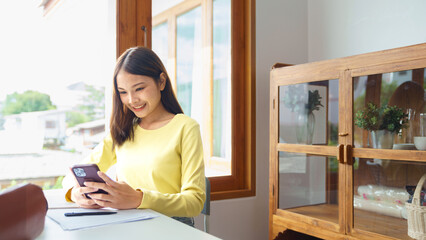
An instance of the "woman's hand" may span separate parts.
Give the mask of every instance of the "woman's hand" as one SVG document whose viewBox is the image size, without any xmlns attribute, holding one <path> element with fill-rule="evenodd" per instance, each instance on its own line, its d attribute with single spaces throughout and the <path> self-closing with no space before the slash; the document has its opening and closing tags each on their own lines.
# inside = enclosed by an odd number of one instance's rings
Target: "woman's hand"
<svg viewBox="0 0 426 240">
<path fill-rule="evenodd" d="M 98 189 L 87 187 L 81 187 L 77 185 L 73 187 L 71 193 L 71 200 L 73 201 L 81 207 L 95 209 L 103 207 L 95 203 L 95 201 L 91 199 L 85 197 L 84 193 L 90 193 L 98 190 Z"/>
<path fill-rule="evenodd" d="M 105 173 L 98 171 L 98 175 L 106 182 L 104 183 L 92 182 L 85 182 L 84 184 L 92 189 L 101 189 L 109 193 L 107 194 L 97 193 L 88 194 L 93 199 L 94 203 L 102 207 L 109 207 L 119 209 L 133 209 L 138 207 L 142 203 L 143 194 L 141 191 L 137 191 L 124 182 L 117 182 L 109 178 Z"/>
</svg>

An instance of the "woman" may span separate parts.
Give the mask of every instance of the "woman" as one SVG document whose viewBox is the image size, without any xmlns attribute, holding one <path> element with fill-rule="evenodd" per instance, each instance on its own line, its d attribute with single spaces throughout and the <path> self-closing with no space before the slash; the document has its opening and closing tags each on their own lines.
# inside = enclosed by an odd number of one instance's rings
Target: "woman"
<svg viewBox="0 0 426 240">
<path fill-rule="evenodd" d="M 110 135 L 99 144 L 84 162 L 97 164 L 100 169 L 99 175 L 106 183 L 86 182 L 84 188 L 74 184 L 73 176 L 68 176 L 64 179 L 63 186 L 67 190 L 66 197 L 67 201 L 73 201 L 83 208 L 93 208 L 110 207 L 118 209 L 149 208 L 169 216 L 173 216 L 188 224 L 193 225 L 193 219 L 189 218 L 197 215 L 201 212 L 205 199 L 205 181 L 202 142 L 198 123 L 189 117 L 185 116 L 172 90 L 170 80 L 164 67 L 157 55 L 149 49 L 141 47 L 135 47 L 124 52 L 117 62 L 114 75 L 113 109 L 110 124 Z M 116 164 L 117 181 L 112 180 L 104 172 Z M 107 194 L 90 194 L 99 188 L 109 193 Z M 84 193 L 89 193 L 90 199 L 85 197 Z"/>
</svg>

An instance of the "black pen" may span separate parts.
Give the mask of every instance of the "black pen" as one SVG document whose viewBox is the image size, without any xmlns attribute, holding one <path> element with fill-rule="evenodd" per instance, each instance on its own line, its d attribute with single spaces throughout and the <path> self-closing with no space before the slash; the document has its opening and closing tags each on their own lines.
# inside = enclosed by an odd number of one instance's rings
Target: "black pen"
<svg viewBox="0 0 426 240">
<path fill-rule="evenodd" d="M 115 214 L 118 212 L 107 211 L 109 212 L 71 212 L 63 214 L 67 217 L 80 216 L 85 216 L 102 215 L 106 215 Z"/>
</svg>

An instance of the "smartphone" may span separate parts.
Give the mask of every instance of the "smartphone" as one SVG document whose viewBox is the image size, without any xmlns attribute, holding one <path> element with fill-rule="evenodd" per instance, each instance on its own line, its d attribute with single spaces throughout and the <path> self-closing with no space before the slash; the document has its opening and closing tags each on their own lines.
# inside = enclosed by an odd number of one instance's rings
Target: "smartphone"
<svg viewBox="0 0 426 240">
<path fill-rule="evenodd" d="M 97 182 L 106 183 L 98 176 L 97 172 L 99 171 L 99 167 L 95 164 L 77 164 L 79 165 L 74 165 L 71 169 L 77 181 L 80 186 L 81 187 L 85 186 L 83 182 Z M 103 190 L 99 189 L 98 191 L 92 193 L 98 193 L 109 194 Z M 87 198 L 91 198 L 86 194 L 85 194 Z"/>
</svg>

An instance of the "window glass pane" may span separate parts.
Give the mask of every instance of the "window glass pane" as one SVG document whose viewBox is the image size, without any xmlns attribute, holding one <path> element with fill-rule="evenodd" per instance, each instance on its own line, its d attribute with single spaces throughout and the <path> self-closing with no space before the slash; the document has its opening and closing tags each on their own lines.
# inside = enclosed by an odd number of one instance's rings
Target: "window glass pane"
<svg viewBox="0 0 426 240">
<path fill-rule="evenodd" d="M 279 168 L 278 179 L 279 183 L 278 196 L 278 208 L 297 213 L 333 222 L 338 224 L 338 165 L 337 158 L 333 156 L 321 156 L 317 155 L 293 153 L 283 152 L 279 152 Z"/>
<path fill-rule="evenodd" d="M 110 86 L 116 57 L 115 34 L 115 0 L 88 0 L 62 1 L 47 12 L 40 5 L 40 1 L 24 0 L 21 1 L 2 1 L 0 9 L 0 28 L 2 32 L 0 51 L 2 56 L 0 60 L 2 85 L 0 89 L 0 169 L 0 189 L 24 181 L 38 184 L 47 188 L 54 187 L 55 183 L 61 183 L 60 178 L 67 173 L 69 166 L 80 161 L 105 134 L 105 88 Z"/>
<path fill-rule="evenodd" d="M 338 142 L 338 103 L 339 99 L 338 90 L 338 80 L 328 80 L 306 84 L 308 83 L 282 86 L 279 87 L 279 143 L 289 143 L 337 146 Z"/>
<path fill-rule="evenodd" d="M 168 26 L 167 22 L 158 25 L 152 28 L 152 40 L 153 38 L 152 44 L 152 48 L 154 52 L 158 55 L 165 66 L 167 69 L 168 59 Z"/>
<path fill-rule="evenodd" d="M 417 69 L 356 77 L 354 79 L 354 112 L 355 116 L 354 127 L 354 142 L 356 147 L 366 147 L 387 149 L 416 150 L 414 140 L 426 141 L 426 137 L 422 137 L 426 122 L 421 121 L 421 117 L 426 115 L 425 93 L 426 79 L 424 69 Z M 401 114 L 406 114 L 406 117 L 400 118 Z M 418 150 L 426 150 L 420 147 Z M 395 106 L 397 109 L 390 109 Z"/>
<path fill-rule="evenodd" d="M 169 0 L 165 1 L 153 0 L 152 3 L 152 16 L 156 16 L 156 15 L 161 13 L 173 7 L 174 7 L 180 3 L 184 2 L 184 0 Z"/>
<path fill-rule="evenodd" d="M 418 162 L 413 162 L 397 161 L 381 159 L 363 159 L 355 158 L 354 169 L 354 226 L 355 228 L 388 236 L 397 239 L 411 239 L 407 233 L 407 211 L 406 202 L 411 201 L 412 195 L 422 175 L 426 173 L 426 163 Z M 426 206 L 424 198 L 419 205 Z M 425 194 L 423 187 L 422 199 Z"/>
<path fill-rule="evenodd" d="M 202 35 L 201 28 L 201 7 L 197 7 L 177 17 L 177 64 L 176 68 L 177 72 L 176 78 L 177 86 L 177 97 L 183 109 L 184 113 L 196 119 L 201 119 L 193 115 L 196 113 L 201 113 L 202 106 L 201 95 L 202 79 L 201 74 L 202 64 L 201 39 Z"/>
<path fill-rule="evenodd" d="M 215 0 L 213 3 L 213 156 L 227 159 L 227 161 L 230 161 L 231 155 L 231 100 L 231 6 L 230 0 Z"/>
</svg>

